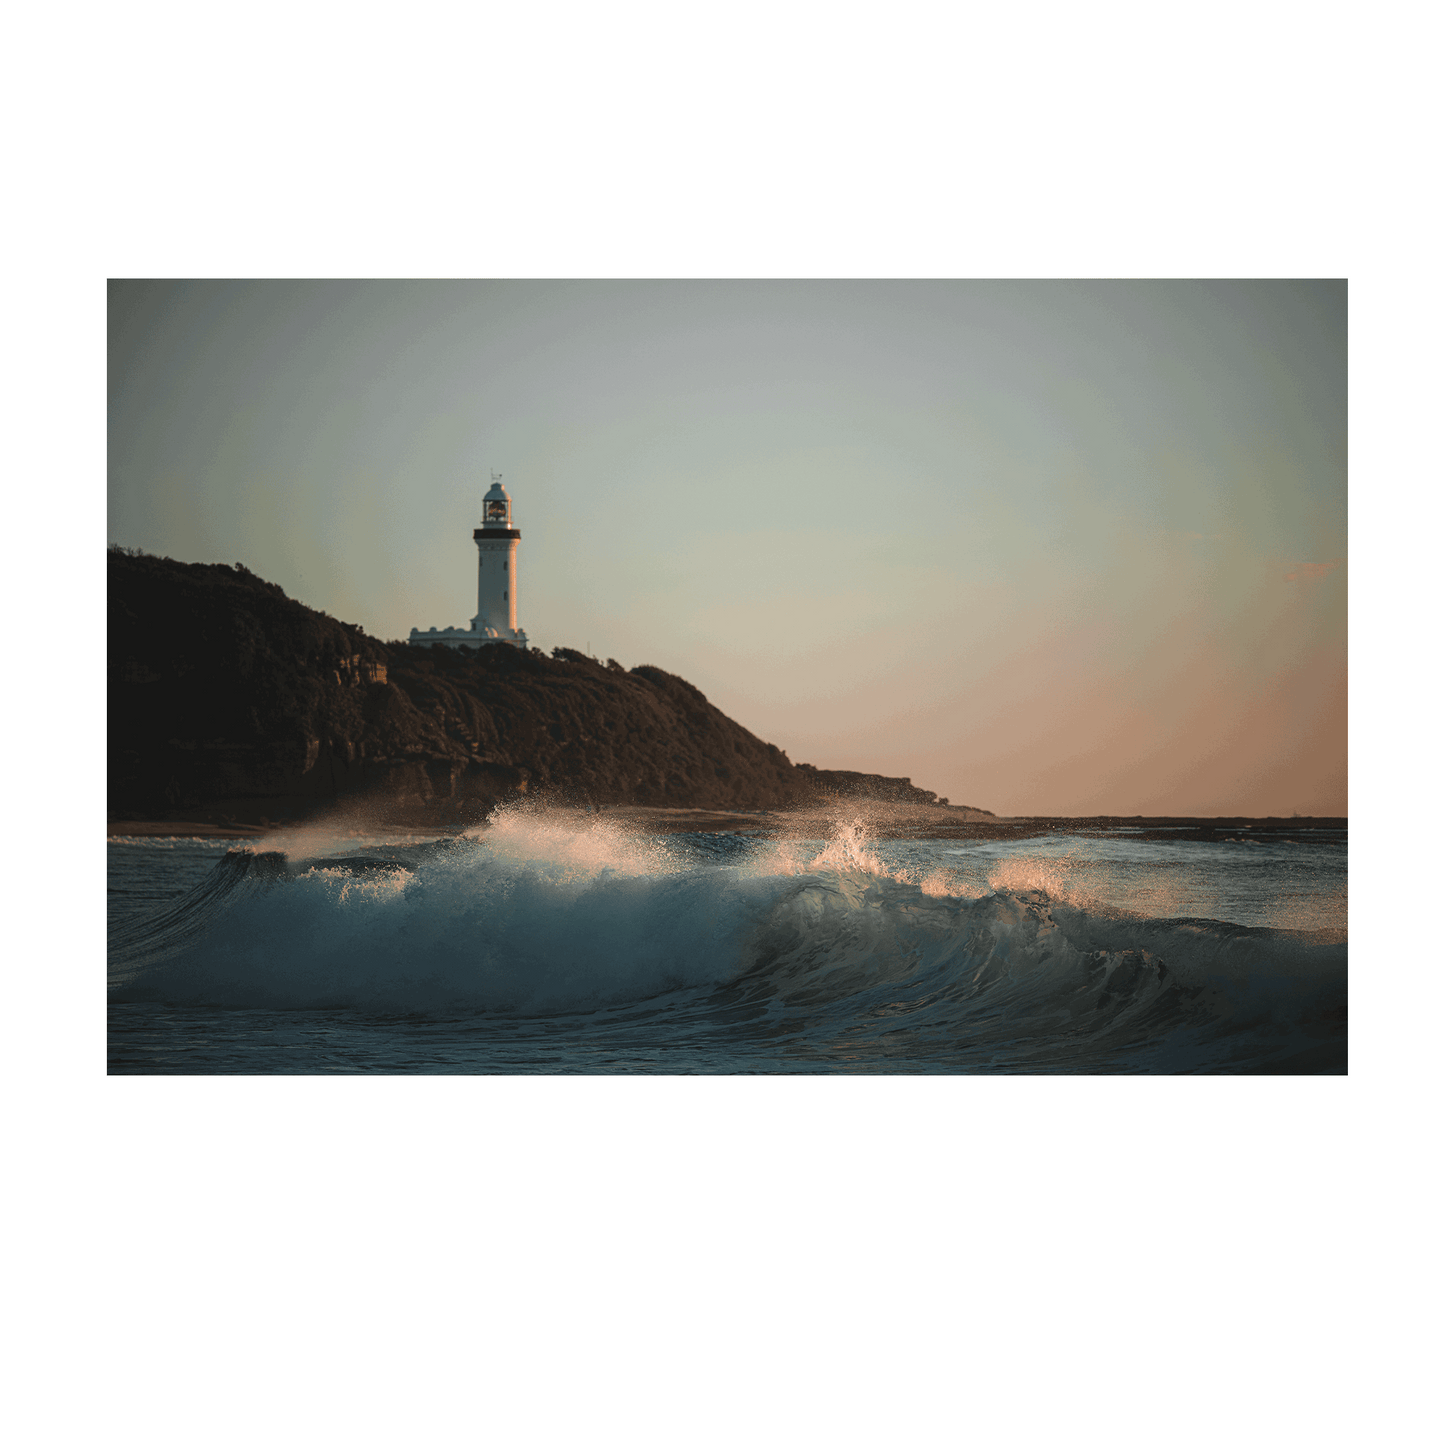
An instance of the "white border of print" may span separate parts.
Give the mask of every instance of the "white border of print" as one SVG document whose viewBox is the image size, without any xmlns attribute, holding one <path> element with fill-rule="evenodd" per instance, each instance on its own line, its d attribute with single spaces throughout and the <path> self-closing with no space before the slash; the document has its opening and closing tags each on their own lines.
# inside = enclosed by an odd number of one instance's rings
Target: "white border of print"
<svg viewBox="0 0 1445 1445">
<path fill-rule="evenodd" d="M 53 539 L 52 638 L 90 635 L 105 606 L 105 283 L 109 277 L 1346 277 L 1350 283 L 1350 902 L 1356 917 L 1370 920 L 1365 943 L 1350 960 L 1350 1072 L 1344 1078 L 850 1077 L 109 1077 L 105 1072 L 105 789 L 72 766 L 52 778 L 54 877 L 60 877 L 62 840 L 66 889 L 53 891 L 52 1124 L 59 1129 L 708 1129 L 1390 1129 L 1396 1126 L 1396 587 L 1396 238 L 1391 231 L 508 231 L 58 231 L 53 238 Z M 104 717 L 103 671 L 66 668 L 53 687 L 53 758 L 95 757 L 94 717 Z"/>
</svg>

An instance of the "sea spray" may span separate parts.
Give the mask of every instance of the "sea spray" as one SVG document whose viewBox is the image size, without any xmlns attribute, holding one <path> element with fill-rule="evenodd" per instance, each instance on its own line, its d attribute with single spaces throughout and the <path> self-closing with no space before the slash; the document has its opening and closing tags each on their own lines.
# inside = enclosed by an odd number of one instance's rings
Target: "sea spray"
<svg viewBox="0 0 1445 1445">
<path fill-rule="evenodd" d="M 1346 952 L 1342 930 L 1285 931 L 1190 917 L 1142 917 L 1108 902 L 1098 887 L 1110 849 L 1092 844 L 1022 856 L 878 840 L 861 818 L 840 818 L 830 838 L 810 840 L 708 835 L 649 837 L 601 817 L 518 809 L 462 836 L 418 842 L 331 840 L 352 850 L 283 860 L 237 849 L 163 916 L 112 941 L 114 1017 L 141 1020 L 147 1007 L 258 1011 L 257 1018 L 328 1009 L 329 1028 L 392 1029 L 386 1020 L 431 1020 L 426 1030 L 464 1028 L 477 1069 L 533 1058 L 537 1066 L 685 1068 L 881 1068 L 1066 1070 L 1264 1068 L 1343 1067 Z"/>
</svg>

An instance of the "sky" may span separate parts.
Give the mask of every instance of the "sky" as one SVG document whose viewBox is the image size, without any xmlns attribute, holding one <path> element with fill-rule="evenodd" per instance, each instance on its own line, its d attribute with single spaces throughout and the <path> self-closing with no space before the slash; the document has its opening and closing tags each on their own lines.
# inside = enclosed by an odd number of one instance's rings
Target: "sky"
<svg viewBox="0 0 1445 1445">
<path fill-rule="evenodd" d="M 502 473 L 520 530 L 518 621 L 537 647 L 568 646 L 681 674 L 749 730 L 813 765 L 890 774 L 999 815 L 1346 814 L 1346 287 L 1345 282 L 896 282 L 191 281 L 110 283 L 108 539 L 186 561 L 241 562 L 294 597 L 390 641 L 417 627 L 466 626 L 476 609 L 476 553 L 470 537 L 492 471 Z"/>
</svg>

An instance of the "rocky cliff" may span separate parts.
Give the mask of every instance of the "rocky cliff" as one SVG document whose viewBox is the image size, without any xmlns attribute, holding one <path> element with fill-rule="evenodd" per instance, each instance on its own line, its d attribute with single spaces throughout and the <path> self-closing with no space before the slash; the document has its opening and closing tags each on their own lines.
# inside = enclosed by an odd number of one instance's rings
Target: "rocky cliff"
<svg viewBox="0 0 1445 1445">
<path fill-rule="evenodd" d="M 364 796 L 396 816 L 437 822 L 479 820 L 498 802 L 524 794 L 578 803 L 741 809 L 785 808 L 835 794 L 931 804 L 936 796 L 899 779 L 800 766 L 720 712 L 691 684 L 654 666 L 623 667 L 560 647 L 550 656 L 497 644 L 471 653 L 379 642 L 352 626 L 306 607 L 240 566 L 187 564 L 113 548 L 109 554 L 109 804 L 112 817 L 297 817 L 345 797 Z"/>
</svg>

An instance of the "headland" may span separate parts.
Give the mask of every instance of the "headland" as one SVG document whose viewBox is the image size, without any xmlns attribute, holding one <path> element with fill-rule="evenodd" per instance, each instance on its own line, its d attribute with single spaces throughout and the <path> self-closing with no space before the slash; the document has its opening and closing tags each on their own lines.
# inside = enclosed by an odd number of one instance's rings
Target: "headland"
<svg viewBox="0 0 1445 1445">
<path fill-rule="evenodd" d="M 751 734 L 683 678 L 646 664 L 629 668 L 566 648 L 542 651 L 499 643 L 468 649 L 386 642 L 302 604 L 240 566 L 189 564 L 113 548 L 108 555 L 108 815 L 112 833 L 138 835 L 191 830 L 201 835 L 246 837 L 330 811 L 364 811 L 376 825 L 443 830 L 475 825 L 501 804 L 578 809 L 654 810 L 661 831 L 692 812 L 714 829 L 766 826 L 765 815 L 838 803 L 923 811 L 952 822 L 993 817 L 986 810 L 954 806 L 906 778 L 814 768 Z"/>
</svg>

